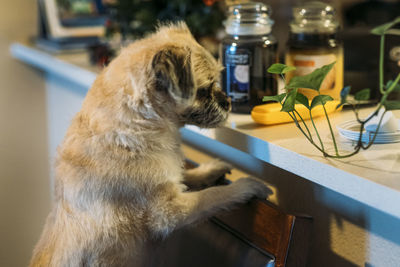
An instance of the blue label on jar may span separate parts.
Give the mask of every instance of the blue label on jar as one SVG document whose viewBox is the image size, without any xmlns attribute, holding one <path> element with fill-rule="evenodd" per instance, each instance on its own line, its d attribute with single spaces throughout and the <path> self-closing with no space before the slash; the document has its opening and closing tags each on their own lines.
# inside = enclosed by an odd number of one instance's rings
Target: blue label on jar
<svg viewBox="0 0 400 267">
<path fill-rule="evenodd" d="M 240 102 L 249 100 L 250 96 L 250 58 L 250 51 L 243 49 L 227 49 L 225 52 L 225 56 L 226 76 L 227 92 L 228 96 L 232 98 L 232 101 Z"/>
</svg>

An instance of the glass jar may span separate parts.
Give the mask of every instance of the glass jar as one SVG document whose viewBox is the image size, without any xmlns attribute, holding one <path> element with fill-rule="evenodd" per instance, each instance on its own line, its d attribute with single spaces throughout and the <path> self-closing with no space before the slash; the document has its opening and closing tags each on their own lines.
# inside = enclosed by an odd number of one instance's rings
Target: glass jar
<svg viewBox="0 0 400 267">
<path fill-rule="evenodd" d="M 235 5 L 230 7 L 228 17 L 225 23 L 225 28 L 227 35 L 222 41 L 220 53 L 220 57 L 225 68 L 222 73 L 222 88 L 232 100 L 232 112 L 243 113 L 250 113 L 252 108 L 256 105 L 261 104 L 263 96 L 270 95 L 276 95 L 277 91 L 277 81 L 275 77 L 267 72 L 268 67 L 277 61 L 277 40 L 270 34 L 273 22 L 270 18 L 271 10 L 266 4 L 251 2 L 246 4 Z"/>
<path fill-rule="evenodd" d="M 340 99 L 340 92 L 343 87 L 343 50 L 342 45 L 337 36 L 339 25 L 334 8 L 326 3 L 318 2 L 308 2 L 304 4 L 293 8 L 293 19 L 290 25 L 290 34 L 285 57 L 286 65 L 295 66 L 296 70 L 287 74 L 286 78 L 288 82 L 292 76 L 305 75 L 310 73 L 316 69 L 336 61 L 336 63 L 321 85 L 320 93 L 329 95 L 336 99 Z M 299 89 L 299 91 L 308 97 L 312 98 L 319 93 L 308 89 Z"/>
</svg>

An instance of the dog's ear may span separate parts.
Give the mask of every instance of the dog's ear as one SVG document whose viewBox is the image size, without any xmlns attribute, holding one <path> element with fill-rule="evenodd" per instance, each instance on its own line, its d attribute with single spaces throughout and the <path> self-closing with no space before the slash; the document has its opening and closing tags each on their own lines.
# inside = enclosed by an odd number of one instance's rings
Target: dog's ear
<svg viewBox="0 0 400 267">
<path fill-rule="evenodd" d="M 184 101 L 192 98 L 194 94 L 194 79 L 192 69 L 191 54 L 189 49 L 175 46 L 168 46 L 156 53 L 152 61 L 152 68 L 154 72 L 156 81 L 155 86 L 156 91 L 168 93 L 177 101 Z"/>
</svg>

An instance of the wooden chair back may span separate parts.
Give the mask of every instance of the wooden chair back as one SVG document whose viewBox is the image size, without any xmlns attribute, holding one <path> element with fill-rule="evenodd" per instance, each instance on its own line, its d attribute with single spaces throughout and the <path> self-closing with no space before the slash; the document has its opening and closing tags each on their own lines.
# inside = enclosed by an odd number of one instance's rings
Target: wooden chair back
<svg viewBox="0 0 400 267">
<path fill-rule="evenodd" d="M 237 209 L 222 214 L 215 217 L 214 221 L 223 225 L 239 238 L 246 240 L 249 244 L 262 250 L 274 256 L 276 267 L 281 267 L 286 266 L 290 267 L 297 266 L 306 266 L 308 250 L 311 240 L 311 227 L 312 219 L 308 216 L 297 216 L 285 213 L 268 201 L 260 200 L 253 200 Z"/>
<path fill-rule="evenodd" d="M 310 234 L 311 218 L 306 216 L 296 216 L 284 213 L 271 203 L 260 200 L 254 200 L 231 211 L 222 213 L 198 225 L 178 230 L 160 244 L 154 254 L 153 266 L 162 267 L 261 267 L 305 267 L 310 241 Z"/>
</svg>

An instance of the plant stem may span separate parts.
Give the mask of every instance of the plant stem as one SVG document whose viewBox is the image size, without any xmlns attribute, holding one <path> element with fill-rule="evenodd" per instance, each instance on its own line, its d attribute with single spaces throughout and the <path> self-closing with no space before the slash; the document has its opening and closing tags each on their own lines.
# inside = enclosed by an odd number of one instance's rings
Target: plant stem
<svg viewBox="0 0 400 267">
<path fill-rule="evenodd" d="M 358 153 L 361 149 L 365 150 L 372 146 L 376 138 L 378 133 L 384 116 L 386 112 L 385 110 L 378 122 L 377 130 L 374 132 L 372 138 L 365 147 L 362 143 L 362 135 L 364 130 L 364 126 L 366 122 L 367 121 L 362 122 L 360 126 L 360 132 L 359 139 L 355 148 L 355 149 L 356 150 L 351 153 L 344 155 L 330 155 L 325 153 L 324 155 L 325 157 L 336 158 L 345 158 L 350 157 Z"/>
<path fill-rule="evenodd" d="M 357 123 L 358 121 L 361 125 L 362 122 L 360 118 L 359 117 L 359 113 L 357 109 L 356 109 L 354 104 L 350 104 L 350 106 L 351 106 L 354 113 L 356 117 Z"/>
<path fill-rule="evenodd" d="M 349 154 L 343 155 L 332 155 L 326 154 L 325 157 L 334 158 L 340 159 L 350 157 L 356 154 L 360 151 L 361 147 L 357 147 L 356 150 Z"/>
<path fill-rule="evenodd" d="M 385 34 L 381 35 L 380 44 L 380 50 L 379 67 L 379 76 L 380 90 L 381 94 L 383 94 L 385 93 L 383 81 L 384 81 L 384 50 Z"/>
<path fill-rule="evenodd" d="M 338 150 L 335 137 L 334 134 L 329 118 L 328 114 L 326 110 L 325 105 L 326 104 L 322 103 L 322 106 L 327 120 L 330 131 L 332 138 L 335 150 L 336 155 L 339 156 Z"/>
<path fill-rule="evenodd" d="M 294 110 L 294 112 L 298 115 L 305 127 L 308 133 L 311 140 L 313 140 L 311 133 L 307 125 L 302 117 L 297 110 Z"/>
<path fill-rule="evenodd" d="M 359 122 L 363 124 L 364 124 L 368 122 L 370 120 L 376 115 L 377 115 L 380 109 L 384 104 L 386 100 L 389 95 L 389 90 L 385 91 L 378 105 L 378 106 L 374 112 L 368 117 L 365 120 L 361 121 Z M 399 76 L 395 79 L 398 80 L 400 79 L 400 73 Z M 391 86 L 390 88 L 392 88 Z"/>
<path fill-rule="evenodd" d="M 284 75 L 282 74 L 280 74 L 281 77 L 284 83 L 285 84 L 286 84 L 286 80 Z"/>
<path fill-rule="evenodd" d="M 355 148 L 356 149 L 360 148 L 364 148 L 362 140 L 362 136 L 364 131 L 364 126 L 366 122 L 362 122 L 360 123 L 359 136 L 357 142 L 357 144 Z"/>
<path fill-rule="evenodd" d="M 324 146 L 321 138 L 314 122 L 312 115 L 311 108 L 309 111 L 310 115 L 310 118 L 313 126 L 318 138 L 321 145 L 321 147 L 324 151 Z"/>
<path fill-rule="evenodd" d="M 364 150 L 368 149 L 373 143 L 375 140 L 380 128 L 383 118 L 387 111 L 385 111 L 382 115 L 378 123 L 378 125 L 375 132 L 374 133 L 373 137 L 372 138 L 367 145 L 368 146 L 363 147 Z"/>
<path fill-rule="evenodd" d="M 321 148 L 317 145 L 315 143 L 312 139 L 310 139 L 301 127 L 297 120 L 297 119 L 294 114 L 289 114 L 291 113 L 287 112 L 288 114 L 292 119 L 295 123 L 297 127 L 303 134 L 311 144 L 321 152 L 322 152 L 325 157 L 327 154 L 323 148 Z"/>
<path fill-rule="evenodd" d="M 400 72 L 392 84 L 387 90 L 387 94 L 390 94 L 394 89 L 397 84 L 400 80 Z"/>
<path fill-rule="evenodd" d="M 309 141 L 313 143 L 312 139 L 310 139 L 310 138 L 304 131 L 301 127 L 294 113 L 295 112 L 291 112 L 294 114 L 292 114 L 289 112 L 287 112 L 288 114 L 292 119 L 295 123 L 297 128 L 298 128 Z"/>
<path fill-rule="evenodd" d="M 389 95 L 390 92 L 389 91 L 385 91 L 379 103 L 377 108 L 376 108 L 375 112 L 372 113 L 368 118 L 363 121 L 363 123 L 365 123 L 372 119 L 372 117 L 373 117 L 378 114 L 378 113 L 380 109 L 384 104 L 386 100 Z"/>
</svg>

